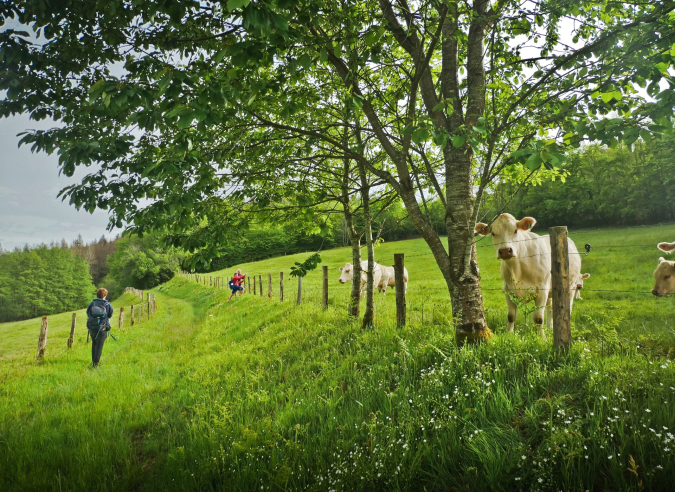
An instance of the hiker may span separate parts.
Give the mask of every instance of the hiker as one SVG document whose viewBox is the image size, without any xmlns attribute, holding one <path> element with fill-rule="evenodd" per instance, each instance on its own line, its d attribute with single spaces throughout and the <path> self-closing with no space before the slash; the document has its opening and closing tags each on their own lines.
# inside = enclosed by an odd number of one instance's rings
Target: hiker
<svg viewBox="0 0 675 492">
<path fill-rule="evenodd" d="M 235 275 L 229 283 L 232 293 L 228 299 L 228 303 L 237 292 L 244 292 L 246 288 L 242 286 L 243 279 L 248 275 L 246 274 L 242 274 L 240 269 L 238 269 Z"/>
<path fill-rule="evenodd" d="M 92 367 L 97 368 L 101 357 L 104 343 L 111 328 L 110 319 L 113 314 L 113 308 L 109 301 L 106 299 L 108 292 L 105 288 L 101 288 L 96 291 L 97 298 L 92 301 L 86 310 L 87 318 L 87 326 L 92 342 Z"/>
</svg>

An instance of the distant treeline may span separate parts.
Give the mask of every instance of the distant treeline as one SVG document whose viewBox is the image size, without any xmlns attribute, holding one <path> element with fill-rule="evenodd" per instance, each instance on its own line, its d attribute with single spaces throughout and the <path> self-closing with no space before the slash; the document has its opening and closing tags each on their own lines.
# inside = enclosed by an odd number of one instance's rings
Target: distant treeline
<svg viewBox="0 0 675 492">
<path fill-rule="evenodd" d="M 0 322 L 19 320 L 71 310 L 84 308 L 94 295 L 95 289 L 90 275 L 88 262 L 80 256 L 72 253 L 70 249 L 43 245 L 35 248 L 29 248 L 0 255 Z"/>
<path fill-rule="evenodd" d="M 675 220 L 675 137 L 665 137 L 646 144 L 637 141 L 633 150 L 623 146 L 608 148 L 597 145 L 588 146 L 569 156 L 565 169 L 569 173 L 565 180 L 545 181 L 536 186 L 526 186 L 513 196 L 519 185 L 507 183 L 498 186 L 494 196 L 496 205 L 512 202 L 504 209 L 517 217 L 534 216 L 541 227 L 564 225 L 572 227 L 585 227 L 650 224 Z"/>
</svg>

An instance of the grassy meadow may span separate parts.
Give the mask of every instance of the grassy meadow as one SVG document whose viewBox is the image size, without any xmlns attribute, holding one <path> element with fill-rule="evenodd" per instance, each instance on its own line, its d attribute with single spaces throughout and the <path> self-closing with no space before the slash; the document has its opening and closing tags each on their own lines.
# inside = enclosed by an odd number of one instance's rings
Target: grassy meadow
<svg viewBox="0 0 675 492">
<path fill-rule="evenodd" d="M 675 366 L 670 362 L 675 344 L 675 303 L 649 295 L 659 253 L 655 243 L 675 237 L 675 226 L 571 232 L 579 249 L 591 243 L 591 254 L 582 258 L 583 272 L 592 273 L 573 312 L 574 348 L 566 355 L 553 354 L 550 336 L 542 341 L 529 321 L 519 317 L 515 334 L 504 333 L 507 310 L 491 239 L 479 242 L 479 257 L 488 323 L 496 337 L 482 346 L 455 347 L 447 289 L 422 239 L 383 244 L 376 249 L 376 261 L 392 265 L 394 253 L 404 252 L 410 276 L 407 300 L 408 324 L 403 330 L 395 327 L 394 290 L 376 298 L 376 327 L 365 331 L 345 317 L 350 286 L 337 284 L 338 267 L 351 260 L 349 247 L 321 253 L 330 275 L 329 309 L 320 308 L 321 271 L 311 272 L 303 281 L 303 304 L 296 306 L 297 282 L 287 275 L 292 264 L 307 257 L 305 253 L 240 266 L 245 273 L 263 276 L 265 297 L 247 293 L 227 303 L 228 293 L 178 277 L 154 290 L 159 309 L 151 321 L 113 332 L 118 339 L 106 341 L 100 369 L 91 370 L 82 313 L 73 350 L 66 349 L 71 313 L 51 317 L 46 360 L 35 362 L 39 319 L 0 325 L 0 490 L 355 490 L 669 490 L 675 480 Z M 284 270 L 286 299 L 279 301 L 278 278 Z M 267 299 L 267 274 L 273 273 L 273 299 Z M 135 299 L 127 294 L 113 305 L 129 305 Z M 237 267 L 210 275 L 229 278 Z"/>
</svg>

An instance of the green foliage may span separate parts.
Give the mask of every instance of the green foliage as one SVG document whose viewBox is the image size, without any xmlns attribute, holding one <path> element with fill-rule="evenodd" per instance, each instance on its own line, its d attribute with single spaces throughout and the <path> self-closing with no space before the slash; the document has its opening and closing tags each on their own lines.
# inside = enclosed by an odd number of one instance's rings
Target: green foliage
<svg viewBox="0 0 675 492">
<path fill-rule="evenodd" d="M 166 246 L 162 240 L 156 235 L 146 235 L 141 238 L 134 236 L 119 239 L 115 253 L 109 258 L 108 263 L 110 270 L 109 275 L 114 283 L 114 294 L 119 295 L 125 287 L 132 287 L 145 290 L 152 288 L 171 279 L 179 268 L 184 255 L 172 248 Z"/>
<path fill-rule="evenodd" d="M 291 277 L 304 277 L 311 271 L 316 269 L 321 261 L 321 257 L 319 253 L 314 253 L 308 257 L 305 261 L 301 262 L 295 262 L 294 265 L 296 266 L 291 266 L 290 273 Z"/>
<path fill-rule="evenodd" d="M 0 255 L 0 321 L 16 320 L 83 308 L 91 299 L 95 291 L 87 262 L 79 256 L 72 253 L 68 248 L 42 246 L 31 249 L 27 247 L 23 250 Z"/>
<path fill-rule="evenodd" d="M 644 224 L 675 220 L 675 161 L 672 157 L 675 152 L 675 138 L 668 137 L 654 140 L 648 145 L 636 141 L 632 150 L 622 145 L 612 148 L 595 145 L 585 147 L 570 155 L 564 169 L 566 173 L 563 180 L 543 181 L 536 185 L 525 186 L 515 197 L 506 210 L 518 217 L 534 216 L 541 226 L 565 225 L 575 227 Z M 505 203 L 518 188 L 519 184 L 505 182 L 496 187 L 496 196 Z"/>
<path fill-rule="evenodd" d="M 345 316 L 350 289 L 337 283 L 337 268 L 350 258 L 349 247 L 321 253 L 331 275 L 328 310 L 321 308 L 321 275 L 311 271 L 303 280 L 304 303 L 297 307 L 294 298 L 281 301 L 246 294 L 227 304 L 228 293 L 176 278 L 156 289 L 159 311 L 151 321 L 119 334 L 119 342 L 107 341 L 99 371 L 87 370 L 91 349 L 79 324 L 74 349 L 66 350 L 70 314 L 51 317 L 46 362 L 34 363 L 37 320 L 0 325 L 0 429 L 0 489 L 51 489 L 56 476 L 61 489 L 134 490 L 342 490 L 633 490 L 668 491 L 675 478 L 672 423 L 675 419 L 675 369 L 670 356 L 675 348 L 672 326 L 675 303 L 649 295 L 652 268 L 661 252 L 636 245 L 656 243 L 663 234 L 675 235 L 673 225 L 621 230 L 621 248 L 611 249 L 619 234 L 615 231 L 581 231 L 577 239 L 597 244 L 598 256 L 583 257 L 584 270 L 593 273 L 573 311 L 573 335 L 585 334 L 568 355 L 554 354 L 550 335 L 543 341 L 519 317 L 515 334 L 505 334 L 506 306 L 493 244 L 479 243 L 478 253 L 489 325 L 497 334 L 489 344 L 457 348 L 449 321 L 452 317 L 445 283 L 422 240 L 383 244 L 376 249 L 377 261 L 387 264 L 394 252 L 405 252 L 410 281 L 407 297 L 408 326 L 399 330 L 395 324 L 395 296 L 376 296 L 375 329 L 363 331 Z M 280 272 L 305 254 L 237 266 L 251 273 Z M 602 341 L 616 331 L 623 346 Z M 593 289 L 634 290 L 636 294 L 597 292 Z M 136 300 L 123 296 L 115 310 Z M 293 290 L 295 279 L 285 278 L 287 289 Z M 632 461 L 638 466 L 636 475 L 628 471 Z M 599 330 L 586 317 L 597 320 Z"/>
</svg>

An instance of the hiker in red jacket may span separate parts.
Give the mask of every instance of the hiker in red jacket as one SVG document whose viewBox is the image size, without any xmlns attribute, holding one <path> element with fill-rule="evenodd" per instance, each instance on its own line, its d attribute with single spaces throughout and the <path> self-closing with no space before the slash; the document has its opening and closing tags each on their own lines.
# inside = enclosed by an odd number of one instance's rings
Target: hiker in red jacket
<svg viewBox="0 0 675 492">
<path fill-rule="evenodd" d="M 238 269 L 234 277 L 230 280 L 230 285 L 232 292 L 228 299 L 228 303 L 234 295 L 238 292 L 244 292 L 246 288 L 241 285 L 247 274 L 242 274 L 240 269 Z"/>
</svg>

